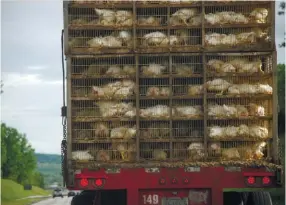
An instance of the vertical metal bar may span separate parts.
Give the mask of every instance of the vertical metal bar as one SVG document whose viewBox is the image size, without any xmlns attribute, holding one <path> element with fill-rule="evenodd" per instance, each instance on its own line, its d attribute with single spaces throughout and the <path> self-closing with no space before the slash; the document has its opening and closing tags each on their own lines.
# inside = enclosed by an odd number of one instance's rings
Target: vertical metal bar
<svg viewBox="0 0 286 205">
<path fill-rule="evenodd" d="M 272 42 L 271 49 L 276 51 L 275 33 L 275 25 L 274 27 L 275 23 L 276 12 L 275 9 L 275 1 L 271 2 L 271 13 L 272 11 L 271 16 L 271 40 Z"/>
<path fill-rule="evenodd" d="M 66 63 L 66 72 L 67 77 L 66 81 L 67 85 L 66 87 L 67 107 L 67 161 L 68 165 L 67 165 L 69 168 L 69 162 L 71 161 L 72 153 L 72 115 L 71 117 L 72 112 L 71 93 L 71 59 L 72 58 L 68 57 Z"/>
<path fill-rule="evenodd" d="M 207 157 L 207 124 L 208 120 L 207 111 L 207 90 L 206 86 L 207 76 L 206 62 L 205 45 L 205 39 L 204 41 L 205 35 L 205 25 L 204 21 L 205 11 L 205 3 L 203 0 L 201 5 L 202 7 L 201 23 L 202 21 L 201 32 L 202 46 L 203 50 L 202 54 L 203 72 L 203 79 L 204 91 L 203 100 L 204 118 L 204 124 L 203 122 L 204 128 L 204 149 L 206 153 L 205 158 Z"/>
<path fill-rule="evenodd" d="M 140 119 L 140 111 L 139 107 L 140 103 L 139 82 L 139 74 L 140 76 L 139 69 L 139 59 L 138 54 L 136 54 L 134 55 L 135 59 L 136 75 L 136 97 L 136 128 L 137 132 L 136 137 L 136 161 L 138 162 L 140 159 Z M 133 51 L 136 51 L 137 45 L 137 40 L 136 42 L 137 36 L 136 17 L 137 16 L 136 1 L 133 1 Z"/>
<path fill-rule="evenodd" d="M 173 159 L 173 132 L 172 128 L 173 118 L 172 112 L 173 108 L 172 98 L 173 94 L 172 89 L 173 80 L 172 71 L 172 57 L 169 48 L 168 58 L 169 56 L 169 65 L 169 88 L 171 92 L 170 91 L 169 104 L 169 110 L 170 114 L 169 125 L 169 129 L 170 137 L 169 135 L 170 143 L 169 141 L 170 155 L 170 161 L 174 160 Z M 170 4 L 168 4 L 167 11 L 167 15 L 168 29 L 167 33 L 169 40 L 170 38 L 170 28 L 169 24 L 170 14 Z M 169 47 L 170 45 L 170 40 L 169 42 Z"/>
<path fill-rule="evenodd" d="M 64 29 L 64 53 L 67 54 L 69 53 L 68 42 L 69 39 L 68 38 L 69 34 L 68 36 L 68 24 L 69 20 L 68 22 L 69 17 L 68 19 L 69 14 L 68 11 L 69 1 L 63 1 L 63 17 L 64 23 L 63 21 Z"/>
<path fill-rule="evenodd" d="M 272 78 L 273 84 L 273 97 L 272 108 L 273 116 L 272 121 L 273 147 L 272 145 L 273 149 L 272 153 L 273 155 L 273 159 L 275 163 L 278 163 L 278 123 L 278 95 L 277 90 L 278 92 L 277 85 L 277 74 L 278 76 L 277 69 L 277 50 L 273 51 L 272 63 L 273 69 L 273 74 Z"/>
</svg>

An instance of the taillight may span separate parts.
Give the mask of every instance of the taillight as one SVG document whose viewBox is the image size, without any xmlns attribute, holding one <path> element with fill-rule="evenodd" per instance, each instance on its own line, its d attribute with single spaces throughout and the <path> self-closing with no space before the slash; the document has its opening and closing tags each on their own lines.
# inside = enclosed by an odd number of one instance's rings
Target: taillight
<svg viewBox="0 0 286 205">
<path fill-rule="evenodd" d="M 250 177 L 247 178 L 247 183 L 250 185 L 254 185 L 255 183 L 255 177 L 250 176 Z"/>
<path fill-rule="evenodd" d="M 103 184 L 103 180 L 101 179 L 95 179 L 95 182 L 94 182 L 97 187 L 101 187 Z"/>
<path fill-rule="evenodd" d="M 83 187 L 89 186 L 88 185 L 88 180 L 86 178 L 82 178 L 80 181 L 80 185 Z"/>
<path fill-rule="evenodd" d="M 186 177 L 183 181 L 184 184 L 188 184 L 189 183 L 189 179 L 187 178 Z"/>
<path fill-rule="evenodd" d="M 165 184 L 166 182 L 167 181 L 163 178 L 162 177 L 159 181 L 159 184 Z"/>
<path fill-rule="evenodd" d="M 177 183 L 177 179 L 175 178 L 172 179 L 172 184 L 176 184 Z"/>
<path fill-rule="evenodd" d="M 270 177 L 266 176 L 262 178 L 262 184 L 265 185 L 269 185 L 271 181 Z"/>
</svg>

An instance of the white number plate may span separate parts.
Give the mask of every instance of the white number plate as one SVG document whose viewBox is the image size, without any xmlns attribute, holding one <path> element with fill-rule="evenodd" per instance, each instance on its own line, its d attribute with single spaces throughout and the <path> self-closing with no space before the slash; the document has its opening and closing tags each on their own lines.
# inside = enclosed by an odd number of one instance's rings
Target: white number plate
<svg viewBox="0 0 286 205">
<path fill-rule="evenodd" d="M 186 205 L 190 204 L 188 202 L 188 198 L 162 198 L 163 203 L 161 204 L 164 205 Z"/>
</svg>

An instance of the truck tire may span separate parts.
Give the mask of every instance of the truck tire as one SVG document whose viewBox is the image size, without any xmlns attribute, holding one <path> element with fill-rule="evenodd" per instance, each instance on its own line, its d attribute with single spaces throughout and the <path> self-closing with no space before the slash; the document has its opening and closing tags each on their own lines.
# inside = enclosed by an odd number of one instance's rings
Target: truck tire
<svg viewBox="0 0 286 205">
<path fill-rule="evenodd" d="M 93 205 L 93 202 L 95 195 L 91 194 L 87 194 L 83 193 L 78 195 L 77 195 L 72 198 L 71 205 Z"/>
<path fill-rule="evenodd" d="M 227 205 L 244 205 L 244 204 L 241 194 L 237 192 L 225 192 L 224 195 L 224 203 L 222 204 Z"/>
<path fill-rule="evenodd" d="M 246 205 L 273 205 L 271 197 L 269 192 L 259 191 L 261 192 L 251 192 L 249 195 L 249 201 L 248 199 L 249 203 Z"/>
</svg>

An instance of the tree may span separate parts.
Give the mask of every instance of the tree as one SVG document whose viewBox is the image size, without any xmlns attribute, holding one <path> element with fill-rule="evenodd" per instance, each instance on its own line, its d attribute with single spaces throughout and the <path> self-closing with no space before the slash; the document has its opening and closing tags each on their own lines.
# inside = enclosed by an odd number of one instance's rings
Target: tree
<svg viewBox="0 0 286 205">
<path fill-rule="evenodd" d="M 278 15 L 284 15 L 285 13 L 285 2 L 281 2 L 279 6 L 281 10 L 279 12 L 278 10 Z M 280 44 L 279 43 L 279 47 L 285 47 L 285 41 Z M 285 36 L 285 33 L 284 34 Z"/>
<path fill-rule="evenodd" d="M 30 183 L 32 177 L 37 165 L 34 150 L 29 144 L 25 135 L 18 132 L 16 128 L 9 127 L 2 123 L 1 126 L 1 169 L 3 178 L 9 178 L 19 183 Z"/>
</svg>

